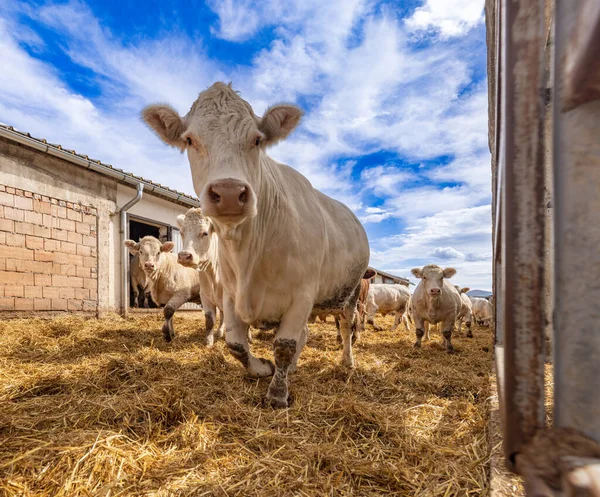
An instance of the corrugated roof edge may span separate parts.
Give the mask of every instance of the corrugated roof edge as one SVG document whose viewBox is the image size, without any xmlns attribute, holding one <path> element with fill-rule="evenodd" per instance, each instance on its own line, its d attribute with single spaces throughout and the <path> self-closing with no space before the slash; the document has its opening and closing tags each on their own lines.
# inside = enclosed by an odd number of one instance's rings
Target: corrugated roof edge
<svg viewBox="0 0 600 497">
<path fill-rule="evenodd" d="M 79 154 L 72 150 L 64 149 L 61 145 L 48 143 L 47 140 L 33 137 L 28 133 L 17 130 L 12 126 L 0 123 L 0 136 L 51 155 L 68 161 L 77 165 L 114 178 L 126 184 L 134 186 L 141 182 L 144 186 L 144 190 L 191 207 L 199 207 L 200 203 L 198 199 L 184 193 L 132 174 L 104 163 L 99 160 L 90 159 L 87 155 Z"/>
<path fill-rule="evenodd" d="M 413 283 L 407 278 L 397 276 L 369 266 L 369 268 L 374 270 L 379 274 L 385 277 L 401 280 L 408 282 L 409 284 L 414 286 L 414 283 Z"/>
</svg>

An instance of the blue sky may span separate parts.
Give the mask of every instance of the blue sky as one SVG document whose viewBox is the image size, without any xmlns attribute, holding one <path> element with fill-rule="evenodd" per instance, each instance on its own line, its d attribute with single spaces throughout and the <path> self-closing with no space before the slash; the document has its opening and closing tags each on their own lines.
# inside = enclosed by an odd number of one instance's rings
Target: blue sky
<svg viewBox="0 0 600 497">
<path fill-rule="evenodd" d="M 407 277 L 411 268 L 429 263 L 457 267 L 456 285 L 491 290 L 491 195 L 487 124 L 483 0 L 419 0 L 395 1 L 357 0 L 273 0 L 148 1 L 10 2 L 0 5 L 0 78 L 0 121 L 121 168 L 194 195 L 187 157 L 163 145 L 139 120 L 140 110 L 149 103 L 168 102 L 184 115 L 199 92 L 217 81 L 232 82 L 259 115 L 272 103 L 294 102 L 306 111 L 302 124 L 289 138 L 269 151 L 269 155 L 300 170 L 317 188 L 349 205 L 365 226 L 370 239 L 372 266 Z"/>
</svg>

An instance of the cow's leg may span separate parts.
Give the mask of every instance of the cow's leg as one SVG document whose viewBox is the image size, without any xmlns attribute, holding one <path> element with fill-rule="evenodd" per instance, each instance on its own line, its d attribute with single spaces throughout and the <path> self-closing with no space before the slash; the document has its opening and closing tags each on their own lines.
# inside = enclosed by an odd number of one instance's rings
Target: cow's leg
<svg viewBox="0 0 600 497">
<path fill-rule="evenodd" d="M 201 301 L 202 299 L 205 315 L 205 329 L 204 342 L 207 347 L 211 347 L 214 343 L 214 326 L 216 318 L 216 306 L 205 296 L 201 296 Z"/>
<path fill-rule="evenodd" d="M 297 344 L 296 352 L 288 369 L 288 373 L 294 373 L 297 368 L 297 363 L 300 355 L 306 343 L 308 336 L 309 330 L 307 325 L 303 331 Z"/>
<path fill-rule="evenodd" d="M 421 342 L 425 333 L 426 329 L 428 333 L 428 323 L 424 322 L 424 320 L 420 316 L 416 315 L 414 317 L 416 340 L 414 347 L 417 348 L 421 348 Z"/>
<path fill-rule="evenodd" d="M 403 314 L 400 310 L 399 310 L 395 312 L 395 316 L 394 323 L 391 329 L 392 332 L 396 331 L 396 330 L 399 325 L 401 321 L 401 318 Z"/>
<path fill-rule="evenodd" d="M 466 323 L 467 333 L 467 337 L 471 338 L 473 337 L 472 330 L 472 317 L 470 313 L 466 316 Z"/>
<path fill-rule="evenodd" d="M 462 317 L 457 320 L 457 335 L 461 335 L 462 331 L 462 326 L 463 320 L 464 318 Z"/>
<path fill-rule="evenodd" d="M 150 292 L 148 292 L 144 291 L 144 296 L 143 307 L 147 309 L 148 308 L 150 307 L 151 296 Z"/>
<path fill-rule="evenodd" d="M 222 338 L 224 335 L 224 319 L 222 310 L 217 307 L 216 310 L 216 315 L 219 319 L 219 325 L 217 329 L 214 334 L 215 338 Z"/>
<path fill-rule="evenodd" d="M 360 289 L 360 284 L 359 284 L 344 308 L 341 317 L 340 324 L 343 347 L 342 360 L 342 364 L 350 368 L 354 368 L 354 360 L 352 351 L 353 337 L 353 329 L 355 325 L 354 321 L 356 305 Z"/>
<path fill-rule="evenodd" d="M 235 306 L 233 301 L 229 296 L 223 295 L 223 313 L 225 324 L 225 338 L 227 346 L 232 356 L 236 358 L 246 369 L 248 374 L 253 377 L 262 377 L 271 376 L 274 372 L 275 368 L 271 361 L 261 358 L 257 358 L 250 353 L 248 343 L 249 325 L 243 322 L 239 316 L 235 311 Z"/>
<path fill-rule="evenodd" d="M 454 353 L 454 348 L 452 344 L 451 339 L 455 323 L 455 320 L 452 318 L 444 320 L 441 325 L 442 327 L 442 334 L 444 338 L 445 348 L 448 353 Z"/>
<path fill-rule="evenodd" d="M 312 302 L 308 299 L 297 299 L 282 317 L 273 345 L 275 364 L 275 370 L 266 397 L 267 402 L 274 408 L 288 407 L 289 403 L 288 384 L 287 378 L 290 367 L 299 354 L 304 337 L 307 320 L 312 308 Z"/>
<path fill-rule="evenodd" d="M 131 304 L 131 307 L 135 307 L 134 308 L 139 306 L 139 290 L 137 284 L 133 283 L 132 285 L 133 297 Z"/>
<path fill-rule="evenodd" d="M 340 343 L 342 342 L 342 338 L 340 328 L 340 319 L 338 315 L 334 315 L 334 319 L 337 333 L 336 340 Z"/>
<path fill-rule="evenodd" d="M 165 341 L 170 342 L 174 338 L 175 334 L 172 319 L 176 310 L 189 300 L 189 296 L 187 292 L 178 292 L 172 296 L 165 306 L 163 311 L 165 322 L 163 325 L 162 330 Z"/>
</svg>

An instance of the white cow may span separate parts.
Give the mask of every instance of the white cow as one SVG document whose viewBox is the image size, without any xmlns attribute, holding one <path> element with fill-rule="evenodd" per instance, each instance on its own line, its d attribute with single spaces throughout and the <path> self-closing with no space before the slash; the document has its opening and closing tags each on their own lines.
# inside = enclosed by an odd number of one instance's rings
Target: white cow
<svg viewBox="0 0 600 497">
<path fill-rule="evenodd" d="M 132 307 L 140 307 L 147 308 L 149 307 L 150 293 L 146 288 L 147 284 L 146 276 L 139 263 L 139 255 L 134 255 L 130 261 L 130 283 L 133 293 Z"/>
<path fill-rule="evenodd" d="M 447 352 L 451 354 L 454 350 L 451 339 L 456 320 L 461 310 L 462 302 L 460 295 L 454 286 L 447 280 L 456 274 L 455 268 L 442 268 L 436 265 L 427 265 L 422 268 L 414 268 L 410 271 L 417 278 L 421 280 L 412 295 L 410 302 L 410 315 L 414 321 L 416 330 L 416 340 L 415 347 L 421 347 L 421 341 L 425 331 L 425 322 L 430 326 L 442 322 L 442 332 Z"/>
<path fill-rule="evenodd" d="M 164 305 L 164 312 L 165 322 L 162 328 L 163 335 L 166 341 L 170 342 L 175 335 L 172 320 L 175 311 L 182 305 L 188 302 L 200 302 L 200 287 L 198 273 L 195 269 L 183 267 L 177 263 L 177 256 L 170 252 L 174 247 L 174 243 L 169 241 L 162 243 L 154 237 L 146 236 L 138 242 L 131 240 L 125 240 L 124 244 L 132 254 L 139 256 L 139 263 L 146 275 L 147 281 L 147 287 L 150 291 L 152 300 L 158 305 Z"/>
<path fill-rule="evenodd" d="M 493 308 L 491 303 L 487 299 L 481 298 L 472 298 L 473 310 L 473 316 L 476 322 L 481 325 L 490 326 L 492 322 L 493 318 Z"/>
<path fill-rule="evenodd" d="M 374 319 L 376 312 L 380 312 L 384 316 L 390 313 L 394 313 L 395 319 L 391 331 L 395 331 L 399 324 L 406 309 L 411 294 L 405 285 L 389 284 L 371 284 L 368 294 L 367 301 L 367 322 L 372 325 L 376 331 L 381 331 L 383 328 L 375 324 Z"/>
<path fill-rule="evenodd" d="M 472 319 L 473 313 L 472 304 L 471 300 L 467 294 L 470 289 L 469 287 L 461 287 L 457 285 L 455 287 L 459 293 L 461 298 L 461 308 L 460 312 L 458 316 L 458 334 L 460 335 L 462 332 L 462 325 L 464 321 L 467 329 L 467 337 L 472 338 L 473 336 L 471 327 L 472 323 Z"/>
<path fill-rule="evenodd" d="M 151 105 L 143 111 L 143 119 L 166 143 L 188 153 L 195 190 L 201 202 L 204 215 L 209 218 L 219 239 L 219 259 L 227 342 L 230 351 L 254 377 L 273 376 L 266 397 L 272 407 L 288 406 L 288 371 L 294 370 L 300 353 L 307 340 L 309 316 L 327 311 L 340 315 L 343 346 L 343 363 L 352 368 L 354 364 L 352 350 L 353 320 L 361 279 L 368 266 L 369 248 L 365 230 L 350 209 L 313 188 L 307 179 L 294 169 L 273 160 L 266 153 L 266 149 L 287 137 L 299 123 L 302 112 L 293 105 L 274 105 L 261 117 L 256 116 L 251 107 L 230 85 L 216 83 L 200 94 L 184 118 L 167 105 Z M 251 355 L 246 332 L 251 325 L 261 328 L 277 328 L 273 347 L 275 363 Z"/>
</svg>

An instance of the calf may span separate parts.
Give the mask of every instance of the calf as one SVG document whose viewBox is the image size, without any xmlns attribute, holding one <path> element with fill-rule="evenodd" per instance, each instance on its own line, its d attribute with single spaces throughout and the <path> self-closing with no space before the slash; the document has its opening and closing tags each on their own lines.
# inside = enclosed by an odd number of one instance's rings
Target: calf
<svg viewBox="0 0 600 497">
<path fill-rule="evenodd" d="M 144 270 L 153 301 L 158 305 L 164 305 L 164 312 L 165 322 L 162 329 L 165 340 L 169 343 L 175 335 L 172 320 L 175 311 L 182 305 L 188 302 L 200 302 L 200 286 L 198 272 L 193 269 L 183 267 L 177 263 L 177 256 L 169 252 L 174 248 L 174 243 L 169 241 L 163 244 L 153 236 L 146 236 L 137 243 L 132 240 L 125 240 L 124 244 L 134 256 L 138 254 L 139 264 Z"/>
<path fill-rule="evenodd" d="M 455 322 L 461 310 L 462 302 L 460 295 L 454 286 L 447 280 L 456 274 L 455 268 L 442 268 L 436 265 L 427 265 L 422 268 L 414 268 L 410 271 L 417 278 L 421 280 L 412 295 L 410 314 L 415 323 L 416 331 L 416 338 L 415 347 L 421 347 L 421 341 L 425 331 L 424 324 L 435 325 L 440 322 L 442 323 L 442 332 L 447 352 L 451 354 L 454 350 L 451 340 Z"/>
<path fill-rule="evenodd" d="M 471 300 L 467 294 L 470 288 L 466 287 L 462 288 L 457 285 L 455 287 L 459 293 L 461 298 L 461 309 L 458 316 L 458 334 L 462 334 L 462 325 L 464 320 L 467 330 L 467 337 L 472 338 L 473 336 L 471 327 L 472 323 L 472 319 L 473 313 L 472 304 Z"/>
<path fill-rule="evenodd" d="M 375 315 L 378 311 L 384 316 L 390 313 L 394 313 L 395 319 L 391 331 L 395 331 L 400 323 L 403 315 L 405 313 L 410 296 L 410 292 L 406 286 L 394 284 L 372 284 L 367 299 L 367 322 L 372 325 L 376 331 L 381 331 L 383 328 L 375 324 L 374 319 Z"/>
<path fill-rule="evenodd" d="M 145 290 L 147 282 L 145 274 L 139 263 L 139 255 L 134 255 L 130 261 L 130 283 L 133 293 L 132 307 L 139 307 L 148 308 L 149 306 L 150 292 Z"/>
<path fill-rule="evenodd" d="M 353 368 L 352 339 L 354 314 L 360 289 L 360 281 L 368 266 L 369 246 L 364 228 L 349 208 L 313 188 L 309 181 L 296 170 L 273 160 L 266 153 L 266 149 L 287 137 L 300 121 L 302 112 L 292 105 L 276 105 L 267 109 L 262 117 L 257 117 L 252 108 L 230 85 L 216 83 L 201 93 L 184 118 L 167 105 L 152 105 L 143 111 L 144 120 L 166 143 L 187 152 L 195 190 L 219 240 L 218 256 L 223 294 L 226 340 L 229 349 L 253 377 L 273 376 L 265 399 L 274 407 L 288 406 L 288 372 L 294 369 L 308 334 L 309 316 L 330 312 L 340 316 L 343 344 L 343 364 Z M 251 325 L 261 328 L 277 328 L 273 348 L 275 363 L 251 355 L 246 332 Z"/>
<path fill-rule="evenodd" d="M 493 308 L 491 303 L 487 299 L 481 298 L 472 298 L 472 306 L 473 316 L 477 324 L 483 325 L 488 327 L 491 325 L 493 318 Z"/>
</svg>

